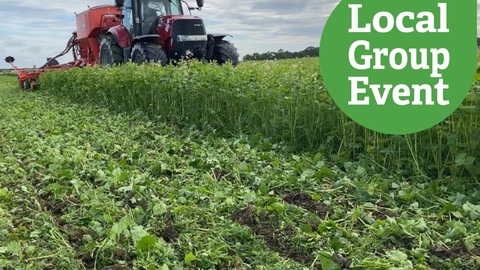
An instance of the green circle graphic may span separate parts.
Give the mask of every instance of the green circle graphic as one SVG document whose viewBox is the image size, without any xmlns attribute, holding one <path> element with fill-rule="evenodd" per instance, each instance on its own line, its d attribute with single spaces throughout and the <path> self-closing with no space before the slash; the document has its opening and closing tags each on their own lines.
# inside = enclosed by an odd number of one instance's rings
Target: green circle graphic
<svg viewBox="0 0 480 270">
<path fill-rule="evenodd" d="M 443 1 L 421 0 L 390 1 L 378 0 L 363 1 L 343 0 L 338 4 L 327 21 L 323 31 L 320 46 L 320 65 L 325 85 L 336 104 L 351 119 L 364 127 L 381 133 L 398 135 L 418 132 L 429 128 L 441 122 L 454 112 L 461 105 L 469 90 L 476 70 L 477 2 L 472 0 L 453 0 Z"/>
</svg>

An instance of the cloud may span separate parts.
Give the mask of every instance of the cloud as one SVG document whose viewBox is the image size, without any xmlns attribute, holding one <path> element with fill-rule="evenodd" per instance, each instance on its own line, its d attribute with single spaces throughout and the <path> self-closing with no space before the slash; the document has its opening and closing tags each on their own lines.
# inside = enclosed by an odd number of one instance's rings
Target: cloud
<svg viewBox="0 0 480 270">
<path fill-rule="evenodd" d="M 241 56 L 256 52 L 277 51 L 281 49 L 293 51 L 302 50 L 309 46 L 318 46 L 323 27 L 327 19 L 340 0 L 304 0 L 300 1 L 284 0 L 244 0 L 240 2 L 220 0 L 206 0 L 202 11 L 192 11 L 193 14 L 203 18 L 209 32 L 214 33 L 227 33 L 233 35 L 229 40 L 235 44 Z M 114 0 L 89 0 L 85 1 L 69 0 L 18 0 L 14 1 L 0 0 L 2 7 L 0 11 L 0 48 L 2 59 L 10 55 L 15 56 L 18 67 L 25 67 L 40 66 L 46 62 L 46 57 L 54 56 L 62 51 L 76 26 L 75 16 L 74 12 L 79 13 L 87 9 L 87 5 L 93 6 L 107 4 L 113 4 Z M 60 62 L 72 61 L 71 53 L 59 59 Z M 2 61 L 0 68 L 10 68 L 8 64 Z M 190 5 L 195 6 L 195 1 L 187 0 Z"/>
</svg>

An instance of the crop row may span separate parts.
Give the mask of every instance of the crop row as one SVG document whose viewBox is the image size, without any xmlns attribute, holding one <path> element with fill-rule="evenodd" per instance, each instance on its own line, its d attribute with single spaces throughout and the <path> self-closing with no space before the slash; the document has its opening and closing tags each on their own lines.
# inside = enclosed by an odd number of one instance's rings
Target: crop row
<svg viewBox="0 0 480 270">
<path fill-rule="evenodd" d="M 136 66 L 132 65 L 107 69 L 96 68 L 76 69 L 45 74 L 41 80 L 42 90 L 83 103 L 91 103 L 120 112 L 140 112 L 160 121 L 182 125 L 191 125 L 214 132 L 221 136 L 248 134 L 257 138 L 268 138 L 274 142 L 281 142 L 287 146 L 284 150 L 299 151 L 320 151 L 340 161 L 366 159 L 373 162 L 376 170 L 393 171 L 410 175 L 413 170 L 417 174 L 435 177 L 466 175 L 478 175 L 480 128 L 477 86 L 475 82 L 462 107 L 442 123 L 426 131 L 408 136 L 383 135 L 366 129 L 353 122 L 337 108 L 324 87 L 317 58 L 308 59 L 265 62 L 245 62 L 235 68 L 228 66 L 205 65 L 194 62 L 175 67 L 161 68 L 155 65 Z"/>
</svg>

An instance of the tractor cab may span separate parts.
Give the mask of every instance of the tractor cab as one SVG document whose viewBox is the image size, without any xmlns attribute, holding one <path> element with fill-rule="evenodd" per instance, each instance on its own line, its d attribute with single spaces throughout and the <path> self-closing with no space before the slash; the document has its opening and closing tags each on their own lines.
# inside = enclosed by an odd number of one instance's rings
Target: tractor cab
<svg viewBox="0 0 480 270">
<path fill-rule="evenodd" d="M 126 0 L 128 1 L 117 0 L 115 5 L 122 7 L 123 24 L 128 30 L 131 36 L 135 37 L 143 35 L 157 34 L 157 26 L 161 17 L 169 15 L 180 16 L 184 14 L 180 0 Z"/>
</svg>

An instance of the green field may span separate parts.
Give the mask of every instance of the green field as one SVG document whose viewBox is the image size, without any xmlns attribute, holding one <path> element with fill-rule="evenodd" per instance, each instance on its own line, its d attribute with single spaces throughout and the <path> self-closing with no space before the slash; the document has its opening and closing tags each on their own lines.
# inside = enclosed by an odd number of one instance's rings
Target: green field
<svg viewBox="0 0 480 270">
<path fill-rule="evenodd" d="M 337 109 L 322 86 L 317 59 L 241 63 L 237 68 L 192 64 L 188 67 L 127 66 L 113 69 L 81 69 L 45 74 L 38 92 L 20 91 L 15 77 L 0 75 L 0 269 L 346 269 L 480 269 L 480 194 L 478 190 L 480 127 L 476 81 L 463 106 L 444 122 L 424 132 L 409 136 L 386 136 L 366 130 L 352 122 Z"/>
</svg>

